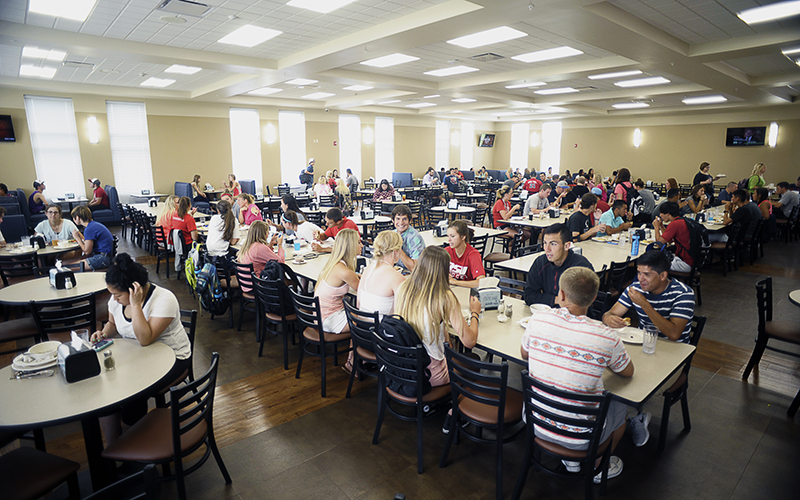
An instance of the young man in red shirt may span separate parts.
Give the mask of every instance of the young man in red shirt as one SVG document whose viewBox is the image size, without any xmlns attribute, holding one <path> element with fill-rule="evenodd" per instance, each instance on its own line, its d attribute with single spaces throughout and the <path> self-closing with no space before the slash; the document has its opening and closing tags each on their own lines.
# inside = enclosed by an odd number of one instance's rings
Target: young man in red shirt
<svg viewBox="0 0 800 500">
<path fill-rule="evenodd" d="M 678 272 L 690 272 L 694 261 L 689 251 L 691 243 L 691 238 L 688 226 L 684 218 L 680 216 L 680 210 L 677 203 L 671 202 L 665 202 L 659 208 L 660 216 L 653 221 L 655 232 L 656 240 L 665 244 L 670 243 L 674 241 L 676 245 L 676 252 L 670 267 L 670 270 Z"/>
<path fill-rule="evenodd" d="M 318 242 L 326 241 L 329 238 L 334 238 L 343 229 L 352 229 L 359 232 L 358 226 L 351 220 L 343 215 L 342 211 L 335 207 L 328 210 L 326 214 L 326 221 L 327 229 L 323 232 L 316 232 L 315 237 Z M 312 248 L 315 252 L 324 253 L 330 253 L 333 247 L 324 247 L 316 242 L 312 242 Z"/>
<path fill-rule="evenodd" d="M 524 183 L 523 188 L 531 194 L 538 193 L 542 185 L 542 181 L 541 181 L 533 174 L 530 179 L 529 179 Z"/>
<path fill-rule="evenodd" d="M 93 187 L 93 199 L 89 201 L 88 206 L 91 211 L 110 208 L 109 199 L 106 192 L 101 186 L 100 180 L 96 178 L 89 179 L 89 181 Z"/>
</svg>

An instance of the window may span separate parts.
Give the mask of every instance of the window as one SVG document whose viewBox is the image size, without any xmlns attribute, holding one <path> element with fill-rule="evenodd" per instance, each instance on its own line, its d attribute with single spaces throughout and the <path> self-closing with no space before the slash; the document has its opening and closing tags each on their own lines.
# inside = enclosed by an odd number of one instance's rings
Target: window
<svg viewBox="0 0 800 500">
<path fill-rule="evenodd" d="M 342 179 L 346 179 L 346 169 L 350 168 L 357 179 L 361 180 L 361 124 L 360 115 L 340 114 L 338 119 L 339 147 L 339 174 Z"/>
<path fill-rule="evenodd" d="M 542 146 L 540 164 L 541 171 L 547 171 L 549 167 L 552 167 L 552 173 L 556 174 L 560 172 L 560 153 L 562 130 L 562 122 L 544 122 L 542 125 Z"/>
<path fill-rule="evenodd" d="M 83 173 L 72 99 L 32 96 L 25 95 L 24 101 L 37 178 L 46 181 L 47 192 L 45 196 L 49 199 L 63 197 L 65 193 L 74 193 L 76 197 L 85 196 L 86 183 Z"/>
<path fill-rule="evenodd" d="M 229 112 L 231 139 L 233 173 L 236 175 L 237 180 L 251 179 L 255 181 L 257 195 L 263 192 L 259 115 L 257 109 L 231 108 Z"/>
<path fill-rule="evenodd" d="M 281 178 L 282 182 L 296 185 L 299 184 L 299 175 L 306 165 L 306 145 L 304 113 L 297 111 L 279 111 L 279 135 L 281 170 Z M 319 176 L 319 172 L 315 171 L 315 181 Z"/>
<path fill-rule="evenodd" d="M 393 117 L 375 116 L 375 178 L 379 180 L 382 179 L 392 179 L 392 174 L 395 170 L 394 139 L 394 132 Z"/>
<path fill-rule="evenodd" d="M 511 128 L 511 138 L 510 165 L 512 169 L 519 169 L 524 172 L 524 169 L 528 167 L 529 130 L 529 123 L 514 123 Z"/>
<path fill-rule="evenodd" d="M 139 194 L 143 190 L 154 192 L 145 103 L 106 101 L 110 143 L 114 176 L 114 183 L 119 195 Z"/>
<path fill-rule="evenodd" d="M 445 170 L 449 170 L 450 134 L 450 122 L 438 120 L 435 123 L 435 167 L 437 171 L 443 167 Z"/>
<path fill-rule="evenodd" d="M 468 170 L 473 167 L 473 150 L 475 142 L 474 122 L 462 121 L 461 124 L 461 143 L 460 148 L 461 166 L 461 170 Z"/>
</svg>

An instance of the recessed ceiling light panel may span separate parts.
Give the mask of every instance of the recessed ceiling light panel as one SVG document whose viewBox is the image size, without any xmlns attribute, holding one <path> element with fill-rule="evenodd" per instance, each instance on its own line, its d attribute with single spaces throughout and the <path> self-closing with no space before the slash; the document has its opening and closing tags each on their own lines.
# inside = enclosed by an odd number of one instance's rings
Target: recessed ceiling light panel
<svg viewBox="0 0 800 500">
<path fill-rule="evenodd" d="M 36 47 L 28 46 L 24 46 L 22 52 L 22 58 L 28 58 L 43 59 L 53 61 L 63 61 L 66 56 L 66 52 L 62 51 L 54 50 L 40 49 Z"/>
<path fill-rule="evenodd" d="M 800 0 L 787 1 L 780 2 L 745 10 L 736 15 L 747 24 L 753 24 L 775 20 L 794 16 L 800 14 Z"/>
<path fill-rule="evenodd" d="M 728 99 L 721 95 L 712 95 L 708 96 L 702 96 L 696 97 L 686 98 L 682 100 L 683 103 L 688 105 L 709 104 L 719 103 L 726 102 Z"/>
<path fill-rule="evenodd" d="M 506 89 L 515 89 L 528 88 L 542 86 L 546 85 L 546 83 L 544 82 L 527 82 L 529 83 L 525 83 L 509 85 L 505 86 Z"/>
<path fill-rule="evenodd" d="M 320 92 L 315 92 L 317 93 L 308 94 L 301 97 L 301 98 L 306 99 L 322 99 L 334 96 L 335 95 L 334 93 Z"/>
<path fill-rule="evenodd" d="M 477 71 L 480 69 L 461 65 L 457 65 L 459 66 L 454 66 L 443 68 L 436 70 L 425 72 L 423 73 L 426 75 L 441 77 L 449 76 Z"/>
<path fill-rule="evenodd" d="M 783 55 L 787 56 L 796 54 L 800 54 L 800 48 L 795 48 L 791 49 L 786 49 L 782 50 Z"/>
<path fill-rule="evenodd" d="M 297 78 L 284 82 L 289 85 L 304 86 L 313 84 L 319 82 L 316 80 L 310 79 Z"/>
<path fill-rule="evenodd" d="M 360 64 L 381 68 L 384 68 L 418 60 L 420 58 L 399 53 L 396 53 L 361 62 Z"/>
<path fill-rule="evenodd" d="M 54 67 L 43 67 L 31 65 L 21 65 L 19 71 L 19 77 L 30 77 L 48 79 L 52 79 L 58 69 Z"/>
<path fill-rule="evenodd" d="M 426 99 L 433 98 L 437 98 L 442 96 L 438 94 L 432 94 L 434 95 L 429 95 L 423 97 Z"/>
<path fill-rule="evenodd" d="M 393 104 L 401 102 L 402 101 L 398 99 L 396 100 L 391 100 L 379 102 L 376 104 L 380 105 L 384 105 Z"/>
<path fill-rule="evenodd" d="M 436 104 L 435 103 L 427 102 L 423 102 L 421 103 L 417 103 L 406 105 L 406 107 L 413 108 L 422 108 L 436 106 Z"/>
<path fill-rule="evenodd" d="M 502 42 L 527 36 L 527 34 L 521 31 L 505 26 L 498 27 L 447 41 L 448 43 L 469 49 L 486 45 Z"/>
<path fill-rule="evenodd" d="M 468 98 L 455 98 L 457 99 L 452 99 L 452 102 L 461 103 L 465 103 L 476 102 L 476 99 Z"/>
<path fill-rule="evenodd" d="M 615 85 L 624 88 L 650 86 L 665 84 L 670 83 L 670 80 L 662 77 L 647 77 L 649 78 L 644 78 L 632 80 L 628 80 L 619 82 L 615 82 Z"/>
<path fill-rule="evenodd" d="M 220 43 L 248 47 L 253 47 L 260 44 L 281 34 L 281 31 L 250 25 L 245 25 L 222 38 L 217 41 Z"/>
<path fill-rule="evenodd" d="M 354 2 L 356 0 L 292 0 L 285 4 L 292 7 L 310 10 L 325 14 L 333 11 L 339 8 Z"/>
<path fill-rule="evenodd" d="M 544 89 L 535 91 L 533 92 L 540 95 L 554 95 L 558 94 L 575 93 L 580 91 L 571 87 L 565 87 L 563 88 Z"/>
<path fill-rule="evenodd" d="M 649 107 L 649 103 L 637 102 L 631 102 L 627 103 L 619 103 L 611 105 L 616 109 L 636 109 Z"/>
<path fill-rule="evenodd" d="M 169 86 L 177 81 L 173 79 L 164 79 L 152 77 L 139 84 L 142 86 L 147 86 L 152 87 L 163 88 Z"/>
<path fill-rule="evenodd" d="M 281 91 L 284 89 L 277 88 L 267 87 L 263 87 L 249 92 L 247 93 L 251 95 L 263 96 L 270 95 Z"/>
<path fill-rule="evenodd" d="M 538 62 L 562 58 L 584 54 L 579 50 L 566 46 L 564 46 L 555 48 L 537 51 L 514 56 L 512 56 L 512 59 L 527 63 Z"/>
<path fill-rule="evenodd" d="M 164 70 L 167 73 L 174 73 L 191 75 L 197 73 L 203 69 L 199 67 L 188 66 L 175 64 Z"/>
<path fill-rule="evenodd" d="M 355 91 L 364 91 L 369 90 L 375 88 L 371 86 L 361 85 L 350 85 L 352 86 L 344 87 L 344 90 Z"/>
<path fill-rule="evenodd" d="M 621 78 L 630 76 L 634 76 L 642 74 L 642 70 L 632 70 L 628 71 L 624 71 L 587 76 L 591 80 L 608 79 L 617 78 Z"/>
<path fill-rule="evenodd" d="M 82 22 L 86 20 L 91 12 L 97 0 L 29 0 L 29 12 L 68 19 Z"/>
</svg>

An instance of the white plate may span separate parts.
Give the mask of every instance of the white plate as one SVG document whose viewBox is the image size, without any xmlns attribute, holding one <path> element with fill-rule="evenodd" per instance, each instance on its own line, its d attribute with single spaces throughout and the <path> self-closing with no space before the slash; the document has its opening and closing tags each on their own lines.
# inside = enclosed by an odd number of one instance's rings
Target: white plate
<svg viewBox="0 0 800 500">
<path fill-rule="evenodd" d="M 518 221 L 524 220 L 522 219 L 525 217 L 521 216 L 513 216 L 512 215 L 511 220 Z"/>
<path fill-rule="evenodd" d="M 40 361 L 24 362 L 23 359 L 25 355 L 23 354 L 18 355 L 13 361 L 13 366 L 15 370 L 26 370 L 37 369 L 45 367 L 51 366 L 57 362 L 57 355 L 54 353 L 53 357 Z"/>
<path fill-rule="evenodd" d="M 643 342 L 643 330 L 637 328 L 631 327 L 624 327 L 616 330 L 620 338 L 624 343 L 637 345 L 641 345 Z"/>
<path fill-rule="evenodd" d="M 528 323 L 531 318 L 531 316 L 529 316 L 518 321 L 518 324 L 523 328 L 527 328 Z"/>
<path fill-rule="evenodd" d="M 57 365 L 57 359 L 53 359 L 44 364 L 33 367 L 27 364 L 23 365 L 19 365 L 16 363 L 12 363 L 12 369 L 16 371 L 24 371 L 39 370 L 53 367 Z"/>
<path fill-rule="evenodd" d="M 303 265 L 307 263 L 307 261 L 299 262 L 295 260 L 293 260 L 292 263 L 296 265 Z"/>
<path fill-rule="evenodd" d="M 529 306 L 531 313 L 535 313 L 536 312 L 549 310 L 552 308 L 551 307 L 545 304 L 541 304 L 537 303 L 536 304 L 532 304 Z"/>
</svg>

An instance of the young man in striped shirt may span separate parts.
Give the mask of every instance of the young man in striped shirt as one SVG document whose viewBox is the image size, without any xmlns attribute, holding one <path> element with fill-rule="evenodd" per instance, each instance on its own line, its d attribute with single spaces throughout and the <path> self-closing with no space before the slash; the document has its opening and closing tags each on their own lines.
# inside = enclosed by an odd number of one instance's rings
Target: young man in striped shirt
<svg viewBox="0 0 800 500">
<path fill-rule="evenodd" d="M 677 342 L 688 343 L 690 339 L 691 322 L 694 313 L 695 299 L 693 290 L 680 281 L 669 278 L 670 261 L 665 251 L 651 250 L 644 253 L 637 261 L 637 278 L 621 295 L 618 301 L 603 317 L 603 322 L 613 328 L 621 328 L 628 325 L 621 317 L 634 307 L 638 315 L 640 329 L 649 324 L 655 325 L 659 329 L 660 335 Z M 645 444 L 649 438 L 648 426 L 652 415 L 648 412 L 634 417 L 630 421 L 634 442 L 637 447 Z"/>
</svg>

